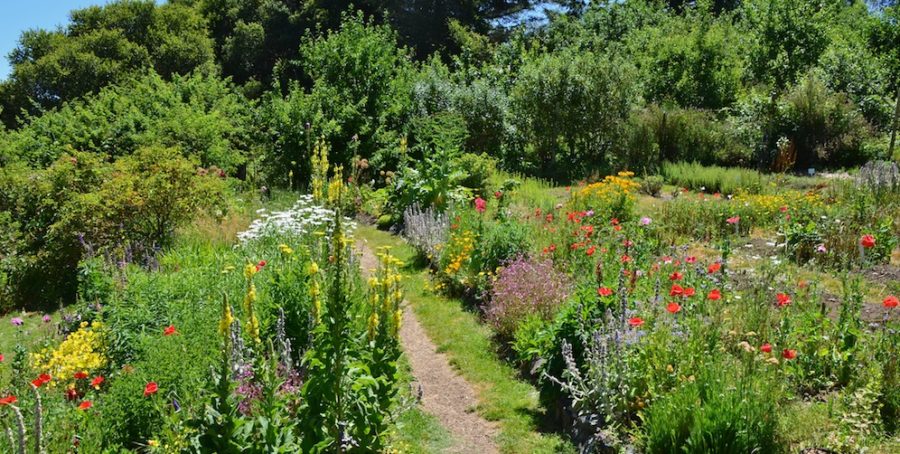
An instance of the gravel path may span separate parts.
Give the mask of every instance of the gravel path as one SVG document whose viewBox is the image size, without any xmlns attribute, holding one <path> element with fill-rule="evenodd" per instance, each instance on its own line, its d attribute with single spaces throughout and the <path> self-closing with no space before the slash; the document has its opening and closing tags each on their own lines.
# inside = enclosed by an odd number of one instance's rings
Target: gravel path
<svg viewBox="0 0 900 454">
<path fill-rule="evenodd" d="M 476 392 L 468 382 L 451 368 L 445 354 L 439 353 L 418 321 L 408 302 L 403 307 L 404 313 L 400 333 L 402 347 L 411 367 L 413 375 L 421 391 L 421 405 L 426 412 L 436 417 L 444 428 L 450 432 L 454 441 L 446 453 L 458 453 L 490 454 L 499 452 L 493 439 L 497 432 L 496 427 L 475 412 L 475 407 L 478 402 Z M 359 243 L 357 247 L 363 274 L 368 275 L 377 267 L 377 260 L 372 251 L 367 245 Z"/>
</svg>

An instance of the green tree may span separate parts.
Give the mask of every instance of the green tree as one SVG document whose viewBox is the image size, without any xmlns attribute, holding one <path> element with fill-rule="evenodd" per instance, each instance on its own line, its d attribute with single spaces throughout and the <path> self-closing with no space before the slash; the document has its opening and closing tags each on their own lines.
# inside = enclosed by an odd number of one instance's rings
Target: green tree
<svg viewBox="0 0 900 454">
<path fill-rule="evenodd" d="M 9 127 L 20 126 L 18 118 L 23 110 L 32 114 L 56 107 L 152 68 L 167 78 L 177 74 L 185 74 L 197 68 L 213 64 L 212 42 L 208 37 L 202 17 L 191 7 L 178 4 L 156 5 L 152 0 L 130 1 L 121 0 L 102 7 L 96 6 L 71 12 L 72 22 L 67 28 L 56 31 L 33 30 L 24 32 L 10 56 L 12 71 L 9 79 L 0 86 L 0 101 L 2 120 Z"/>
<path fill-rule="evenodd" d="M 896 98 L 893 119 L 891 129 L 891 136 L 889 148 L 889 156 L 894 156 L 895 147 L 898 125 L 900 121 L 900 6 L 896 5 L 884 9 L 882 14 L 870 33 L 870 42 L 888 69 L 888 84 L 896 94 Z"/>
<path fill-rule="evenodd" d="M 753 76 L 758 81 L 772 84 L 778 90 L 782 90 L 796 81 L 798 76 L 816 64 L 820 56 L 829 44 L 825 28 L 827 11 L 819 9 L 817 3 L 809 0 L 788 1 L 774 0 L 758 0 L 751 2 L 745 2 L 743 11 L 746 15 L 755 40 L 749 54 L 750 69 Z"/>
</svg>

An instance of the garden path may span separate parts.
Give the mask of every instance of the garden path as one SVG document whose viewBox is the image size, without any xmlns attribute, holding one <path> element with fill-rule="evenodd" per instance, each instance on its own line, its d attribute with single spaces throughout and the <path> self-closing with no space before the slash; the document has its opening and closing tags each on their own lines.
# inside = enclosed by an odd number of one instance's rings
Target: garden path
<svg viewBox="0 0 900 454">
<path fill-rule="evenodd" d="M 401 344 L 410 365 L 412 374 L 420 388 L 421 394 L 421 404 L 424 410 L 436 417 L 443 427 L 451 433 L 453 442 L 447 453 L 459 453 L 490 454 L 499 452 L 493 440 L 497 432 L 497 428 L 474 411 L 478 401 L 474 388 L 450 366 L 446 356 L 438 351 L 437 346 L 429 339 L 407 301 L 403 308 L 403 321 L 400 332 Z M 360 258 L 361 269 L 364 275 L 369 275 L 378 266 L 378 261 L 370 247 L 358 242 L 357 247 Z"/>
</svg>

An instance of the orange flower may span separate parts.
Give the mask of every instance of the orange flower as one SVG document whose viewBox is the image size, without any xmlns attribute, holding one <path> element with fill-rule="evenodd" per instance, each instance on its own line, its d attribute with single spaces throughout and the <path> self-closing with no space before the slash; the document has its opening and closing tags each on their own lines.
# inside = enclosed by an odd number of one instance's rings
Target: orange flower
<svg viewBox="0 0 900 454">
<path fill-rule="evenodd" d="M 93 405 L 91 401 L 83 401 L 78 407 L 79 410 L 86 410 L 92 407 Z"/>
</svg>

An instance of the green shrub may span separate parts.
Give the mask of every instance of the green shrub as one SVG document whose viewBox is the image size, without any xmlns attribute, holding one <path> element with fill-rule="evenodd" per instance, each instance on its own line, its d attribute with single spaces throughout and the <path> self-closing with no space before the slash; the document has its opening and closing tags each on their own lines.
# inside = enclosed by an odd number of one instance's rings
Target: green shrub
<svg viewBox="0 0 900 454">
<path fill-rule="evenodd" d="M 664 184 L 664 180 L 662 176 L 656 175 L 651 175 L 641 179 L 640 183 L 641 187 L 640 189 L 642 193 L 655 197 L 657 197 L 660 195 L 662 188 Z"/>
<path fill-rule="evenodd" d="M 621 148 L 625 137 L 627 117 L 636 94 L 632 67 L 626 60 L 611 54 L 601 54 L 573 49 L 554 53 L 541 54 L 527 60 L 516 79 L 510 95 L 511 117 L 516 135 L 504 157 L 506 166 L 548 177 L 581 177 L 595 170 L 603 171 L 609 169 L 614 156 Z"/>
<path fill-rule="evenodd" d="M 528 229 L 519 223 L 508 221 L 510 222 L 500 222 L 496 224 L 486 223 L 480 237 L 480 243 L 474 258 L 478 271 L 494 271 L 508 261 L 531 250 L 532 244 Z"/>
<path fill-rule="evenodd" d="M 659 168 L 661 161 L 678 161 L 689 160 L 705 164 L 748 165 L 751 160 L 751 148 L 746 146 L 737 135 L 735 128 L 727 118 L 719 118 L 710 111 L 696 109 L 650 106 L 633 112 L 629 120 L 628 146 L 623 156 L 623 165 L 636 170 L 655 171 Z"/>
<path fill-rule="evenodd" d="M 675 163 L 667 162 L 662 165 L 662 173 L 668 182 L 677 186 L 709 193 L 736 194 L 740 192 L 754 194 L 762 193 L 766 188 L 769 179 L 757 171 L 739 168 L 727 168 L 716 166 L 704 166 L 695 162 L 691 163 L 683 162 Z"/>
<path fill-rule="evenodd" d="M 456 159 L 459 169 L 464 169 L 466 173 L 465 177 L 460 181 L 460 185 L 470 189 L 475 193 L 483 196 L 481 197 L 489 197 L 491 190 L 491 180 L 497 170 L 496 166 L 497 160 L 485 154 L 464 153 Z"/>
<path fill-rule="evenodd" d="M 0 243 L 0 254 L 5 275 L 10 277 L 3 293 L 11 302 L 5 304 L 47 307 L 74 300 L 78 279 L 78 263 L 86 253 L 106 256 L 111 260 L 149 265 L 158 250 L 171 244 L 175 231 L 204 209 L 223 214 L 227 209 L 227 183 L 216 171 L 198 170 L 197 162 L 185 158 L 174 148 L 144 148 L 111 164 L 92 153 L 77 153 L 61 158 L 45 170 L 32 170 L 17 166 L 8 166 L 0 172 L 0 212 L 9 213 L 10 219 L 28 219 L 26 222 L 8 226 L 17 228 L 7 241 Z"/>
</svg>

